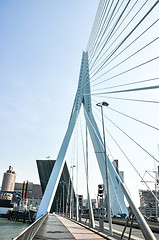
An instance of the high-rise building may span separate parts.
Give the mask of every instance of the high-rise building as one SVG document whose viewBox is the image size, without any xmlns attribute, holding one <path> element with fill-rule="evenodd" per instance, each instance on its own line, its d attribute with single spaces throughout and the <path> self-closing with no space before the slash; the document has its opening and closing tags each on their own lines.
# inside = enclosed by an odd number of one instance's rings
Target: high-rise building
<svg viewBox="0 0 159 240">
<path fill-rule="evenodd" d="M 151 190 L 139 190 L 140 202 L 140 206 L 139 208 L 143 215 L 145 215 L 147 217 L 151 216 L 155 216 L 158 217 L 159 215 L 159 207 L 158 203 L 159 195 L 159 165 L 158 167 L 158 171 L 153 171 L 155 175 L 154 177 L 149 174 L 152 178 L 153 183 L 154 181 L 155 186 L 155 190 L 149 191 Z M 147 173 L 150 171 L 146 171 Z"/>
<path fill-rule="evenodd" d="M 111 199 L 111 203 L 112 211 L 113 215 L 117 215 L 123 213 L 127 215 L 128 215 L 128 211 L 127 207 L 123 205 L 122 212 L 121 210 L 121 206 L 120 204 L 124 202 L 124 195 L 120 188 L 119 187 L 119 183 L 118 179 L 116 179 L 118 180 L 113 183 L 114 182 L 110 181 L 110 189 Z M 114 160 L 112 163 L 113 165 L 116 170 L 116 171 L 124 183 L 124 171 L 119 171 L 119 162 L 118 160 Z M 118 195 L 115 193 L 118 192 Z"/>
<path fill-rule="evenodd" d="M 139 190 L 140 200 L 140 206 L 139 208 L 143 215 L 148 217 L 151 216 L 157 216 L 155 215 L 159 216 L 159 207 L 154 196 L 156 196 L 158 200 L 159 198 L 159 191 L 154 191 L 153 189 L 152 193 L 150 190 Z"/>
</svg>

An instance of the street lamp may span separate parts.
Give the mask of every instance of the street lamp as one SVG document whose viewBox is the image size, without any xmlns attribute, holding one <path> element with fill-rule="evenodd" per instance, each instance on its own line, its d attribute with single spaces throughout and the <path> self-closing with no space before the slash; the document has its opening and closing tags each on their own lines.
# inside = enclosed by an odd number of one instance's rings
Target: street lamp
<svg viewBox="0 0 159 240">
<path fill-rule="evenodd" d="M 72 178 L 71 191 L 70 204 L 70 218 L 73 218 L 74 202 L 74 198 L 73 189 L 73 168 L 77 166 L 73 165 L 69 168 L 72 168 Z"/>
<path fill-rule="evenodd" d="M 103 110 L 103 106 L 107 106 L 110 105 L 106 102 L 100 102 L 102 103 L 97 103 L 96 105 L 101 108 L 102 121 L 103 131 L 104 148 L 105 163 L 106 171 L 106 178 L 107 194 L 107 200 L 108 214 L 109 228 L 109 232 L 111 236 L 112 234 L 112 226 L 111 215 L 110 200 L 109 185 L 108 170 L 108 165 L 106 153 L 106 147 L 105 134 L 104 123 Z"/>
<path fill-rule="evenodd" d="M 64 204 L 65 206 L 64 201 L 64 191 L 65 193 L 64 189 L 65 185 L 65 181 L 62 180 L 60 183 L 61 183 L 63 190 L 63 217 L 64 215 Z"/>
</svg>

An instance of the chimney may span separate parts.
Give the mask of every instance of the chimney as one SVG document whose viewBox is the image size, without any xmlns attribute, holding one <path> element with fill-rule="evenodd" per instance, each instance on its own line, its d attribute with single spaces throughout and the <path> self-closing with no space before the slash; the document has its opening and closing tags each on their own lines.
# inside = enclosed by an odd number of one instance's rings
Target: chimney
<svg viewBox="0 0 159 240">
<path fill-rule="evenodd" d="M 27 200 L 28 190 L 28 186 L 29 182 L 27 181 L 26 185 L 25 194 L 25 200 Z"/>
<path fill-rule="evenodd" d="M 22 198 L 20 199 L 24 200 L 24 196 L 25 184 L 25 180 L 23 183 L 22 194 Z"/>
</svg>

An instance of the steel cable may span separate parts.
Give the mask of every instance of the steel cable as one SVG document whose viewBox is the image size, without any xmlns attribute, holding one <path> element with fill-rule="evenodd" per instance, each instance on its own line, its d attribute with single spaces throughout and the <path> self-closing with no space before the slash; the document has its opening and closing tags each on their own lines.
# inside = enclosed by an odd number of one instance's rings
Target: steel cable
<svg viewBox="0 0 159 240">
<path fill-rule="evenodd" d="M 122 98 L 114 97 L 110 97 L 100 96 L 100 97 L 108 99 L 122 100 L 129 101 L 133 101 L 147 103 L 159 103 L 159 101 L 147 100 L 134 99 Z"/>
<path fill-rule="evenodd" d="M 121 35 L 135 18 L 142 9 L 147 2 L 148 0 L 141 6 L 141 7 L 137 12 L 131 19 L 128 23 L 124 28 L 121 32 L 120 30 L 120 33 L 111 44 L 109 47 L 109 50 L 112 46 Z M 107 49 L 98 60 L 96 63 L 96 64 L 101 60 L 103 56 L 107 53 L 108 49 Z M 128 14 L 129 16 L 130 11 L 129 11 L 125 18 L 125 20 Z M 131 9 L 129 10 L 132 10 L 136 3 L 135 3 Z M 115 31 L 111 38 L 110 39 L 112 38 L 116 31 Z M 92 70 L 92 65 L 91 68 Z M 122 22 L 121 23 L 122 25 Z"/>
</svg>

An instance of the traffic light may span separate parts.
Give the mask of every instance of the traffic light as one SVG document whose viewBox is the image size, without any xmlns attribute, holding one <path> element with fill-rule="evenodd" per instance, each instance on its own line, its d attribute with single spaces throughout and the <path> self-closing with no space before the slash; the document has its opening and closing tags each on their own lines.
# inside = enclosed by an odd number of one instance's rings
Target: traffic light
<svg viewBox="0 0 159 240">
<path fill-rule="evenodd" d="M 79 201 L 79 206 L 82 207 L 83 205 L 83 195 L 78 195 Z"/>
<path fill-rule="evenodd" d="M 152 208 L 153 204 L 152 206 L 152 203 L 149 203 L 149 207 Z"/>
<path fill-rule="evenodd" d="M 98 195 L 99 197 L 103 197 L 104 189 L 104 185 L 103 184 L 99 184 L 98 187 Z"/>
</svg>

